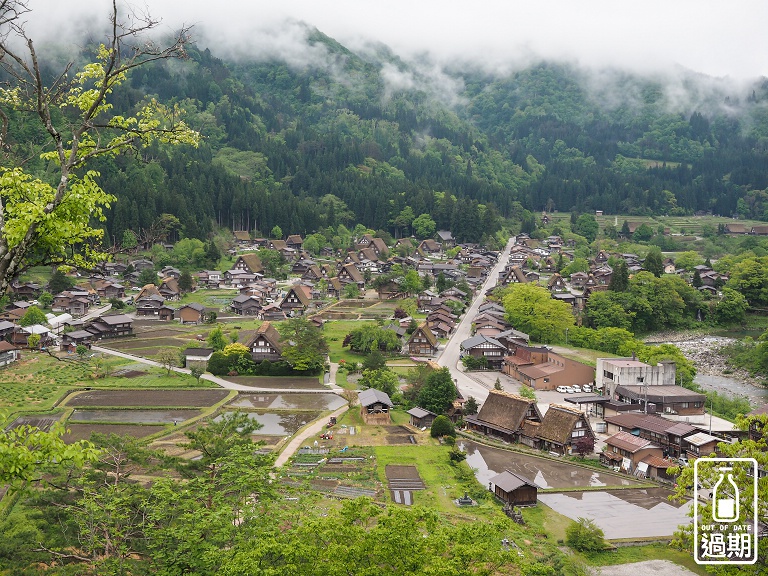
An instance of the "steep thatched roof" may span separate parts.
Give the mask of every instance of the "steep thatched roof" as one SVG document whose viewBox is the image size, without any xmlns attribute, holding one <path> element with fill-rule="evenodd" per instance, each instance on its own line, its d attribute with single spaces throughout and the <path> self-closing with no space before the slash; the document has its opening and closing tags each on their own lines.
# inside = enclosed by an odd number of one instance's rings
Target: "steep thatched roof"
<svg viewBox="0 0 768 576">
<path fill-rule="evenodd" d="M 568 444 L 570 439 L 571 434 L 577 421 L 582 417 L 582 413 L 575 409 L 559 405 L 550 405 L 542 420 L 537 432 L 537 437 L 544 440 L 561 444 Z"/>
<path fill-rule="evenodd" d="M 247 341 L 246 346 L 251 349 L 253 345 L 262 335 L 279 353 L 282 349 L 281 336 L 275 327 L 268 321 L 264 321 L 259 327 L 252 337 Z"/>
<path fill-rule="evenodd" d="M 260 257 L 254 253 L 250 253 L 239 256 L 238 261 L 242 261 L 250 272 L 253 274 L 258 274 L 262 273 L 264 269 Z M 234 265 L 237 266 L 237 261 Z"/>
<path fill-rule="evenodd" d="M 534 400 L 525 398 L 502 391 L 490 390 L 487 398 L 476 418 L 479 421 L 485 422 L 495 427 L 515 431 L 519 430 L 529 410 L 533 410 L 538 419 L 542 418 Z"/>
</svg>

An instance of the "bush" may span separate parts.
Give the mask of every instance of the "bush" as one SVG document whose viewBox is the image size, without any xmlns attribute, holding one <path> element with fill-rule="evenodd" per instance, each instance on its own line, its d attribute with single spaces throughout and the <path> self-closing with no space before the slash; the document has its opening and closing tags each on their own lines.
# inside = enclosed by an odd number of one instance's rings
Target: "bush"
<svg viewBox="0 0 768 576">
<path fill-rule="evenodd" d="M 432 437 L 448 436 L 455 437 L 456 433 L 454 426 L 450 419 L 443 415 L 439 415 L 434 419 L 430 432 Z"/>
<path fill-rule="evenodd" d="M 477 357 L 467 355 L 461 358 L 463 364 L 467 370 L 484 370 L 488 368 L 488 361 L 485 356 Z"/>
<path fill-rule="evenodd" d="M 604 539 L 604 534 L 602 530 L 594 524 L 592 520 L 580 517 L 566 529 L 566 543 L 572 548 L 581 552 L 591 552 L 603 550 L 605 546 Z"/>
<path fill-rule="evenodd" d="M 451 462 L 456 463 L 460 462 L 466 459 L 466 453 L 465 453 L 455 448 L 450 451 L 449 456 Z"/>
</svg>

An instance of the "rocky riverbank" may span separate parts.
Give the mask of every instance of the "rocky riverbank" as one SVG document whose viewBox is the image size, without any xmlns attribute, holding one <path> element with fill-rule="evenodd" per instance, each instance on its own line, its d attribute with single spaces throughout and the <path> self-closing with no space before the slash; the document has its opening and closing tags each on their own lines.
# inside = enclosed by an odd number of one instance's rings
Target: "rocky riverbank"
<svg viewBox="0 0 768 576">
<path fill-rule="evenodd" d="M 694 363 L 697 371 L 695 382 L 707 390 L 713 390 L 730 395 L 736 395 L 748 397 L 752 403 L 757 405 L 763 402 L 768 392 L 762 379 L 753 377 L 747 370 L 734 368 L 727 363 L 727 357 L 720 352 L 721 348 L 734 342 L 733 338 L 709 335 L 695 331 L 654 334 L 652 338 L 645 339 L 648 344 L 671 343 L 678 347 L 685 356 Z"/>
</svg>

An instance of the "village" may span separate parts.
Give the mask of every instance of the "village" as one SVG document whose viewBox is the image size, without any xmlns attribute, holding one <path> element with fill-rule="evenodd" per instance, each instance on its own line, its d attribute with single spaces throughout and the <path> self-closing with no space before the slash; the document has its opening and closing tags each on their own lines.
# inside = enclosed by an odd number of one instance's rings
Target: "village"
<svg viewBox="0 0 768 576">
<path fill-rule="evenodd" d="M 481 489 L 489 492 L 515 522 L 525 523 L 528 508 L 541 502 L 569 519 L 590 518 L 610 540 L 670 539 L 678 525 L 689 523 L 689 503 L 669 500 L 679 470 L 697 458 L 716 453 L 718 444 L 749 437 L 750 432 L 736 430 L 731 422 L 707 412 L 705 394 L 677 385 L 674 361 L 647 364 L 634 357 L 597 356 L 594 362 L 583 361 L 566 347 L 535 342 L 508 319 L 507 310 L 493 292 L 518 283 L 540 286 L 579 317 L 591 293 L 608 290 L 613 270 L 607 259 L 620 258 L 632 274 L 643 270 L 638 256 L 597 251 L 588 271 L 562 276 L 557 270 L 576 256 L 558 235 L 536 240 L 523 233 L 511 239 L 501 252 L 474 245 L 456 245 L 449 231 L 438 232 L 432 240 L 399 239 L 391 246 L 370 234 L 361 235 L 346 253 L 323 249 L 316 257 L 303 249 L 301 235 L 269 240 L 236 231 L 229 253 L 232 264 L 228 270 L 200 270 L 190 274 L 172 266 L 159 267 L 147 256 L 108 264 L 96 272 L 69 271 L 71 287 L 51 296 L 49 311 L 38 323 L 24 321 L 30 309 L 40 306 L 44 287 L 30 282 L 13 283 L 13 299 L 0 318 L 0 363 L 7 366 L 43 352 L 70 358 L 108 358 L 117 374 L 140 375 L 160 365 L 182 377 L 197 368 L 197 380 L 222 389 L 223 395 L 199 397 L 200 392 L 163 390 L 138 392 L 134 398 L 114 389 L 79 393 L 49 413 L 20 413 L 16 422 L 50 424 L 58 418 L 67 418 L 70 442 L 107 429 L 138 436 L 175 454 L 195 455 L 178 451 L 179 432 L 203 419 L 244 409 L 265 427 L 257 436 L 278 458 L 283 482 L 343 498 L 365 496 L 405 505 L 418 504 L 432 487 L 424 465 L 410 450 L 428 444 L 435 419 L 447 417 L 459 432 L 456 442 Z M 321 376 L 286 378 L 210 372 L 213 354 L 206 335 L 216 328 L 231 330 L 232 342 L 244 346 L 253 365 L 280 364 L 286 343 L 276 326 L 301 317 L 333 342 Z M 355 325 L 372 325 L 389 332 L 398 344 L 385 362 L 399 375 L 395 395 L 373 388 L 358 389 L 354 358 L 332 341 Z M 418 366 L 449 371 L 456 397 L 443 413 L 403 400 L 406 371 Z M 348 482 L 375 445 L 388 447 L 384 478 L 371 474 L 367 481 Z M 258 251 L 278 252 L 288 273 L 280 280 L 268 276 Z M 716 292 L 726 278 L 704 265 L 696 268 L 703 292 Z M 454 494 L 457 505 L 477 505 L 478 490 Z M 664 263 L 666 274 L 684 274 L 670 260 Z M 120 414 L 103 406 L 131 407 L 131 412 Z M 400 305 L 410 299 L 414 307 L 406 312 Z M 177 354 L 163 358 L 162 350 L 172 348 Z M 130 377 L 117 386 L 130 389 Z M 98 379 L 84 390 L 99 389 Z"/>
</svg>

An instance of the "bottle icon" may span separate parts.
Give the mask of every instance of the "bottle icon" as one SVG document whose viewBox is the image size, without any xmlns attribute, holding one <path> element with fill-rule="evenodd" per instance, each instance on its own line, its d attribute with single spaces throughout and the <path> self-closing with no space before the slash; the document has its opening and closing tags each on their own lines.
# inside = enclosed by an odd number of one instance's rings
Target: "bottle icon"
<svg viewBox="0 0 768 576">
<path fill-rule="evenodd" d="M 739 489 L 732 476 L 732 468 L 728 467 L 719 467 L 720 475 L 712 491 L 713 513 L 713 521 L 718 522 L 730 523 L 737 521 L 739 516 Z"/>
</svg>

